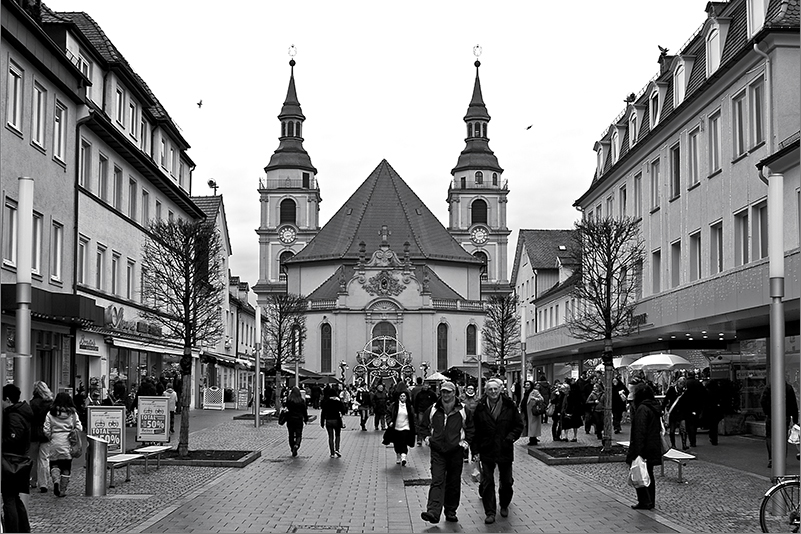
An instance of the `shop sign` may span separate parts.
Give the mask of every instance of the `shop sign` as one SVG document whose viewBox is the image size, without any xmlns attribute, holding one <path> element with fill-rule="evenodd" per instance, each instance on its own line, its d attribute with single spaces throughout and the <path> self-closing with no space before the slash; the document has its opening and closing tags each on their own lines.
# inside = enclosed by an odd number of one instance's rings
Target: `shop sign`
<svg viewBox="0 0 801 534">
<path fill-rule="evenodd" d="M 110 454 L 125 453 L 125 429 L 126 411 L 124 406 L 87 406 L 87 434 L 105 440 L 108 444 L 107 452 Z"/>
<path fill-rule="evenodd" d="M 767 378 L 767 369 L 741 369 L 736 371 L 736 377 L 738 380 L 747 379 L 752 379 L 763 380 Z"/>
<path fill-rule="evenodd" d="M 78 344 L 78 350 L 84 352 L 97 353 L 99 352 L 99 348 L 96 340 L 92 338 L 86 337 L 85 335 L 81 335 Z"/>
<path fill-rule="evenodd" d="M 237 409 L 247 409 L 250 393 L 248 389 L 239 389 L 237 392 Z"/>
<path fill-rule="evenodd" d="M 106 326 L 119 330 L 131 332 L 137 332 L 137 322 L 126 320 L 124 316 L 125 314 L 125 309 L 120 306 L 109 305 L 104 312 L 104 321 Z"/>
<path fill-rule="evenodd" d="M 168 419 L 170 416 L 168 409 L 168 398 L 157 396 L 139 396 L 138 401 L 137 428 L 137 435 L 136 440 L 140 442 L 165 442 L 169 441 L 169 430 Z"/>
<path fill-rule="evenodd" d="M 730 376 L 730 362 L 710 362 L 710 379 L 728 379 Z"/>
<path fill-rule="evenodd" d="M 62 337 L 61 366 L 61 384 L 65 386 L 69 385 L 72 381 L 71 378 L 71 370 L 72 372 L 71 363 L 72 359 L 70 339 L 65 336 Z"/>
</svg>

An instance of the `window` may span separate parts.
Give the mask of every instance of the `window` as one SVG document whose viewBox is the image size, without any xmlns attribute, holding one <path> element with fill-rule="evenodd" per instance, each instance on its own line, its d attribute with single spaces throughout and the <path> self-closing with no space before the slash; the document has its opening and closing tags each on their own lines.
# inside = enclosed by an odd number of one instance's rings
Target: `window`
<svg viewBox="0 0 801 534">
<path fill-rule="evenodd" d="M 681 282 L 681 241 L 680 240 L 671 244 L 671 287 L 675 288 L 679 286 Z"/>
<path fill-rule="evenodd" d="M 17 214 L 18 216 L 17 204 L 7 199 L 5 204 L 3 224 L 4 228 L 3 243 L 3 260 L 5 264 L 12 265 L 16 265 L 17 243 Z"/>
<path fill-rule="evenodd" d="M 484 280 L 488 280 L 488 257 L 484 252 L 479 250 L 473 253 L 473 256 L 477 258 L 482 261 L 482 265 L 480 269 L 480 279 L 486 281 Z"/>
<path fill-rule="evenodd" d="M 296 224 L 296 206 L 295 202 L 291 199 L 284 199 L 280 204 L 280 217 L 279 224 L 287 223 Z"/>
<path fill-rule="evenodd" d="M 482 185 L 483 183 L 483 172 L 479 171 L 478 170 L 475 174 L 475 184 L 478 185 Z"/>
<path fill-rule="evenodd" d="M 98 174 L 98 195 L 103 201 L 108 202 L 108 159 L 102 154 L 99 155 Z"/>
<path fill-rule="evenodd" d="M 448 326 L 444 323 L 440 323 L 437 328 L 437 370 L 448 370 Z"/>
<path fill-rule="evenodd" d="M 720 63 L 720 36 L 718 28 L 713 28 L 708 34 L 706 38 L 706 54 L 707 62 L 706 67 L 707 77 L 711 76 L 718 68 Z"/>
<path fill-rule="evenodd" d="M 91 146 L 85 139 L 81 139 L 81 143 L 79 161 L 80 166 L 78 180 L 80 186 L 89 188 L 91 179 L 90 180 L 91 166 Z"/>
<path fill-rule="evenodd" d="M 64 162 L 66 157 L 67 118 L 67 109 L 62 103 L 57 100 L 55 105 L 54 122 L 54 156 L 59 160 Z"/>
<path fill-rule="evenodd" d="M 610 195 L 606 200 L 606 217 L 611 219 L 614 215 L 613 208 L 614 201 L 613 196 Z"/>
<path fill-rule="evenodd" d="M 80 235 L 79 240 L 77 254 L 77 264 L 76 283 L 81 284 L 86 284 L 86 274 L 88 270 L 87 262 L 88 258 L 87 252 L 88 248 L 88 240 Z"/>
<path fill-rule="evenodd" d="M 691 187 L 699 182 L 699 160 L 698 151 L 699 129 L 695 129 L 688 135 L 688 172 L 689 186 Z"/>
<path fill-rule="evenodd" d="M 105 279 L 105 255 L 106 249 L 100 245 L 98 245 L 96 253 L 95 276 L 95 288 L 102 290 L 104 285 Z"/>
<path fill-rule="evenodd" d="M 670 198 L 674 199 L 680 196 L 681 180 L 680 174 L 681 164 L 680 144 L 676 144 L 670 149 L 671 169 L 670 192 Z"/>
<path fill-rule="evenodd" d="M 760 259 L 768 257 L 768 209 L 767 202 L 764 201 L 753 207 L 752 251 L 754 259 Z"/>
<path fill-rule="evenodd" d="M 481 199 L 475 199 L 471 205 L 471 224 L 475 224 L 480 223 L 487 224 L 487 205 L 485 201 Z"/>
<path fill-rule="evenodd" d="M 596 207 L 596 219 L 599 223 L 603 218 L 602 211 L 602 208 L 600 204 L 597 206 Z"/>
<path fill-rule="evenodd" d="M 766 12 L 765 1 L 763 0 L 747 0 L 747 8 L 748 38 L 752 37 L 763 26 Z"/>
<path fill-rule="evenodd" d="M 603 172 L 604 158 L 604 153 L 603 146 L 599 146 L 597 152 L 597 176 L 601 176 Z"/>
<path fill-rule="evenodd" d="M 162 205 L 160 201 L 156 200 L 155 203 L 155 219 L 160 221 L 162 218 Z"/>
<path fill-rule="evenodd" d="M 750 86 L 751 134 L 751 141 L 753 147 L 765 141 L 764 130 L 764 84 L 761 80 Z"/>
<path fill-rule="evenodd" d="M 283 282 L 287 280 L 287 276 L 288 270 L 286 266 L 286 262 L 294 256 L 294 253 L 290 251 L 285 251 L 280 254 L 279 259 L 279 281 Z"/>
<path fill-rule="evenodd" d="M 116 295 L 119 291 L 119 273 L 120 255 L 115 253 L 112 255 L 111 266 L 111 293 Z"/>
<path fill-rule="evenodd" d="M 654 210 L 660 208 L 660 162 L 658 159 L 651 163 L 651 209 Z"/>
<path fill-rule="evenodd" d="M 397 348 L 394 338 L 396 337 L 396 329 L 393 324 L 386 321 L 381 321 L 374 326 L 372 332 L 373 338 L 383 337 L 392 338 L 391 340 L 375 340 L 372 347 L 372 351 L 376 353 L 381 353 L 385 351 L 390 354 L 396 352 Z"/>
<path fill-rule="evenodd" d="M 179 164 L 179 168 L 178 175 L 179 186 L 183 188 L 185 187 L 185 164 L 182 160 Z M 305 187 L 308 187 L 308 173 L 303 173 L 304 175 Z"/>
<path fill-rule="evenodd" d="M 114 168 L 114 206 L 117 210 L 122 211 L 123 187 L 123 170 L 116 166 Z"/>
<path fill-rule="evenodd" d="M 636 113 L 632 113 L 629 119 L 629 140 L 630 148 L 636 144 L 637 138 L 639 133 L 637 129 L 637 117 Z"/>
<path fill-rule="evenodd" d="M 710 226 L 710 274 L 714 275 L 723 271 L 723 229 L 722 222 L 719 222 Z"/>
<path fill-rule="evenodd" d="M 613 131 L 611 138 L 611 150 L 612 164 L 616 163 L 618 159 L 619 147 L 619 135 L 617 131 Z"/>
<path fill-rule="evenodd" d="M 129 177 L 129 216 L 132 220 L 136 221 L 137 199 L 137 182 L 131 177 Z"/>
<path fill-rule="evenodd" d="M 145 152 L 147 152 L 147 127 L 145 119 L 140 119 L 139 134 L 140 149 Z"/>
<path fill-rule="evenodd" d="M 128 123 L 130 128 L 130 134 L 135 140 L 137 132 L 137 104 L 131 101 L 129 104 L 129 119 Z"/>
<path fill-rule="evenodd" d="M 634 216 L 638 218 L 642 218 L 642 173 L 637 173 L 634 178 Z"/>
<path fill-rule="evenodd" d="M 50 274 L 51 280 L 57 281 L 61 281 L 62 277 L 63 251 L 63 225 L 57 222 L 53 222 L 51 244 L 51 257 Z"/>
<path fill-rule="evenodd" d="M 142 224 L 146 225 L 150 222 L 149 207 L 149 192 L 143 189 L 142 192 L 141 206 L 142 212 L 142 218 L 141 220 Z"/>
<path fill-rule="evenodd" d="M 469 356 L 475 356 L 477 353 L 477 329 L 475 325 L 471 324 L 467 326 L 466 335 L 466 354 Z"/>
<path fill-rule="evenodd" d="M 140 302 L 146 305 L 147 298 L 149 294 L 150 294 L 148 290 L 149 286 L 149 274 L 146 268 L 142 267 L 140 271 Z"/>
<path fill-rule="evenodd" d="M 124 109 L 125 99 L 123 90 L 117 86 L 116 92 L 115 109 L 115 116 L 116 120 L 120 125 L 124 126 Z"/>
<path fill-rule="evenodd" d="M 45 126 L 46 100 L 46 92 L 38 83 L 34 85 L 32 115 L 32 141 L 40 147 L 44 148 Z"/>
<path fill-rule="evenodd" d="M 174 219 L 174 213 L 172 210 L 168 209 L 168 218 L 167 216 L 168 221 L 172 222 Z"/>
<path fill-rule="evenodd" d="M 310 173 L 306 172 L 302 172 L 302 187 L 305 188 L 310 188 Z M 183 171 L 183 168 L 180 170 Z M 183 167 L 183 163 L 182 161 L 182 165 Z"/>
<path fill-rule="evenodd" d="M 741 94 L 734 98 L 732 104 L 732 134 L 734 146 L 734 157 L 739 156 L 745 153 L 746 147 L 746 141 L 745 136 L 746 132 L 745 117 L 745 95 Z"/>
<path fill-rule="evenodd" d="M 162 168 L 166 168 L 167 163 L 166 158 L 166 142 L 162 137 L 161 141 L 161 145 L 160 162 Z"/>
<path fill-rule="evenodd" d="M 690 241 L 690 252 L 689 277 L 691 282 L 700 279 L 701 275 L 701 232 L 699 231 L 690 235 L 689 239 Z"/>
<path fill-rule="evenodd" d="M 659 114 L 660 110 L 659 101 L 659 94 L 657 88 L 651 94 L 649 101 L 650 125 L 652 129 L 658 124 Z"/>
<path fill-rule="evenodd" d="M 685 68 L 683 64 L 680 64 L 675 70 L 673 79 L 674 101 L 674 107 L 678 107 L 683 101 L 685 97 L 686 81 L 685 72 Z"/>
<path fill-rule="evenodd" d="M 79 63 L 79 69 L 87 78 L 91 80 L 93 71 L 93 66 L 92 62 L 87 59 L 84 55 L 79 53 L 78 59 Z M 86 97 L 90 99 L 92 98 L 92 85 L 87 83 L 86 89 Z"/>
<path fill-rule="evenodd" d="M 721 168 L 720 147 L 720 111 L 718 111 L 710 116 L 709 121 L 709 155 L 710 173 L 717 171 Z"/>
<path fill-rule="evenodd" d="M 661 292 L 661 250 L 657 250 L 652 253 L 652 292 L 655 294 Z"/>
<path fill-rule="evenodd" d="M 42 254 L 42 226 L 43 222 L 41 214 L 35 213 L 33 215 L 32 253 L 31 272 L 40 276 L 42 268 L 41 264 Z"/>
<path fill-rule="evenodd" d="M 170 166 L 169 171 L 172 176 L 176 176 L 176 170 L 177 172 L 176 163 L 175 150 L 171 146 L 170 151 L 170 162 L 169 160 Z"/>
<path fill-rule="evenodd" d="M 495 171 L 492 175 L 492 184 L 493 186 L 497 186 L 498 184 L 498 173 L 495 173 Z"/>
<path fill-rule="evenodd" d="M 135 267 L 135 262 L 129 258 L 127 262 L 126 277 L 126 291 L 125 295 L 127 299 L 132 299 L 134 294 Z"/>
<path fill-rule="evenodd" d="M 627 189 L 625 185 L 624 185 L 619 188 L 619 211 L 618 215 L 621 219 L 627 216 Z"/>
<path fill-rule="evenodd" d="M 332 330 L 330 324 L 326 323 L 321 325 L 320 335 L 321 343 L 321 373 L 328 373 L 332 372 Z"/>
<path fill-rule="evenodd" d="M 7 100 L 6 116 L 7 124 L 19 132 L 21 132 L 22 112 L 23 82 L 23 70 L 12 61 L 9 64 L 9 71 L 7 93 Z"/>
<path fill-rule="evenodd" d="M 734 215 L 735 249 L 735 267 L 749 263 L 749 224 L 748 209 L 745 209 Z"/>
</svg>

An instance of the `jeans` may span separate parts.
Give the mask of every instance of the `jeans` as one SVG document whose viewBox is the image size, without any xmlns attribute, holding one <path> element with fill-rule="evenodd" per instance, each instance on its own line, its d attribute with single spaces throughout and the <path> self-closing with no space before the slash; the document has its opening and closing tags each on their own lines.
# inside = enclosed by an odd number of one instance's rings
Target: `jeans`
<svg viewBox="0 0 801 534">
<path fill-rule="evenodd" d="M 360 418 L 360 424 L 362 429 L 366 429 L 366 425 L 369 418 L 369 407 L 361 407 L 359 408 Z"/>
<path fill-rule="evenodd" d="M 394 439 L 393 443 L 394 451 L 399 454 L 404 454 L 408 453 L 408 445 L 407 445 L 409 438 L 408 438 L 411 433 L 411 430 L 404 430 L 398 431 L 397 429 L 394 433 Z"/>
<path fill-rule="evenodd" d="M 3 520 L 3 532 L 11 532 L 28 533 L 31 531 L 28 514 L 24 504 L 21 499 L 19 493 L 2 493 L 4 522 Z"/>
<path fill-rule="evenodd" d="M 386 418 L 384 413 L 380 414 L 376 412 L 374 417 L 375 417 L 374 421 L 375 429 L 378 430 L 380 425 L 381 430 L 385 430 L 386 428 Z"/>
<path fill-rule="evenodd" d="M 48 487 L 49 473 L 48 445 L 47 442 L 41 443 L 32 441 L 29 450 L 33 465 L 30 478 L 31 483 L 31 487 L 45 488 Z"/>
<path fill-rule="evenodd" d="M 496 463 L 496 462 L 480 459 L 481 473 L 480 492 L 486 516 L 496 515 L 497 509 L 495 490 L 494 472 L 497 464 L 499 475 L 498 499 L 501 508 L 508 507 L 512 499 L 513 493 L 513 483 L 512 462 Z"/>
<path fill-rule="evenodd" d="M 303 428 L 304 424 L 301 422 L 300 424 L 294 423 L 287 423 L 288 434 L 288 438 L 290 449 L 294 451 L 300 448 L 302 438 Z"/>
<path fill-rule="evenodd" d="M 430 453 L 432 482 L 429 491 L 427 505 L 427 512 L 439 519 L 444 507 L 446 517 L 455 515 L 459 505 L 461 488 L 461 477 L 463 465 L 463 451 L 461 447 L 447 453 L 441 453 L 432 449 Z"/>
<path fill-rule="evenodd" d="M 334 455 L 335 451 L 339 451 L 340 447 L 340 438 L 341 430 L 338 420 L 326 420 L 325 426 L 328 434 L 328 441 L 330 453 L 332 455 Z"/>
</svg>

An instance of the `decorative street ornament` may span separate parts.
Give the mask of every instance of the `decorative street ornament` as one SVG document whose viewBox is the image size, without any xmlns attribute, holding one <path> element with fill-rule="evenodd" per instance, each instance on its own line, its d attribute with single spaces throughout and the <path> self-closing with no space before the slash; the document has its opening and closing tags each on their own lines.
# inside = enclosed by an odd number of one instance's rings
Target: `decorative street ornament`
<svg viewBox="0 0 801 534">
<path fill-rule="evenodd" d="M 375 382 L 379 382 L 389 378 L 395 383 L 413 376 L 414 370 L 411 364 L 412 356 L 395 337 L 388 336 L 379 336 L 368 341 L 363 350 L 357 352 L 357 364 L 354 370 L 354 375 L 362 379 L 370 386 Z"/>
</svg>

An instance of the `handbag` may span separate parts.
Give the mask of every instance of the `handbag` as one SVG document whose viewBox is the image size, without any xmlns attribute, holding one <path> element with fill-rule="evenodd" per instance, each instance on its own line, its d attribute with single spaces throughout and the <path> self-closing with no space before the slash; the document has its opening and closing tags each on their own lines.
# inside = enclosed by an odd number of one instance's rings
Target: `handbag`
<svg viewBox="0 0 801 534">
<path fill-rule="evenodd" d="M 283 425 L 287 422 L 288 416 L 288 412 L 289 411 L 284 408 L 283 407 L 279 413 L 278 420 L 279 425 Z"/>
<path fill-rule="evenodd" d="M 23 472 L 27 469 L 29 471 L 33 464 L 31 458 L 25 455 L 19 455 L 11 453 L 4 453 L 2 456 L 2 471 L 3 475 L 15 474 Z"/>
<path fill-rule="evenodd" d="M 83 455 L 83 444 L 80 432 L 75 426 L 73 429 L 69 431 L 68 439 L 70 446 L 70 454 L 72 458 L 77 458 Z"/>
<path fill-rule="evenodd" d="M 555 411 L 555 404 L 551 404 L 553 403 L 549 404 L 546 410 L 546 415 L 550 417 L 554 415 Z"/>
<path fill-rule="evenodd" d="M 631 465 L 629 472 L 628 483 L 635 488 L 644 488 L 649 486 L 651 481 L 647 470 L 647 466 L 645 460 L 641 456 L 637 456 Z"/>
<path fill-rule="evenodd" d="M 662 455 L 666 454 L 672 447 L 668 436 L 667 435 L 663 419 L 660 416 L 660 438 L 662 446 Z"/>
</svg>

